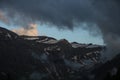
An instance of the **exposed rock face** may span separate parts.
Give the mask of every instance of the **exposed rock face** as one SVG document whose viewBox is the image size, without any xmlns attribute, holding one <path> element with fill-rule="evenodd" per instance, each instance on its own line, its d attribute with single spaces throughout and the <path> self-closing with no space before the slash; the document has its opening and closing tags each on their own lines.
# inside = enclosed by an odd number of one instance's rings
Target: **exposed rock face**
<svg viewBox="0 0 120 80">
<path fill-rule="evenodd" d="M 28 80 L 64 80 L 68 79 L 75 80 L 79 79 L 84 80 L 90 80 L 86 78 L 86 77 L 88 73 L 86 70 L 92 68 L 88 66 L 94 65 L 93 66 L 100 63 L 100 55 L 104 49 L 104 46 L 99 45 L 87 44 L 82 44 L 75 42 L 71 43 L 69 42 L 65 39 L 58 40 L 54 38 L 45 36 L 19 36 L 16 34 L 6 29 L 0 27 L 0 65 L 1 63 L 0 70 L 0 79 L 4 78 L 4 79 L 4 80 L 13 79 L 17 80 L 21 79 Z M 9 77 L 7 78 L 4 77 Z"/>
<path fill-rule="evenodd" d="M 0 40 L 12 40 L 18 38 L 18 35 L 8 30 L 1 27 L 0 28 Z"/>
</svg>

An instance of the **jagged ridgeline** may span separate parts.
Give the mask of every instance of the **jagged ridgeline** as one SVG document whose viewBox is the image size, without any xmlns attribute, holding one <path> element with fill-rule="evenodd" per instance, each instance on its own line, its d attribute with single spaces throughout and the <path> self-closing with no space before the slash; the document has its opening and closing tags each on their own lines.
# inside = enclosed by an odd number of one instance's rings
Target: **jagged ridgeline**
<svg viewBox="0 0 120 80">
<path fill-rule="evenodd" d="M 95 74 L 93 75 L 89 74 L 94 70 L 93 67 L 96 67 L 102 65 L 101 58 L 101 54 L 103 54 L 105 49 L 105 46 L 93 44 L 83 44 L 75 42 L 70 43 L 65 39 L 58 40 L 54 38 L 45 36 L 25 36 L 27 35 L 20 36 L 15 33 L 4 28 L 0 27 L 0 79 L 3 80 L 76 80 L 80 79 L 81 80 L 90 80 L 95 78 Z"/>
</svg>

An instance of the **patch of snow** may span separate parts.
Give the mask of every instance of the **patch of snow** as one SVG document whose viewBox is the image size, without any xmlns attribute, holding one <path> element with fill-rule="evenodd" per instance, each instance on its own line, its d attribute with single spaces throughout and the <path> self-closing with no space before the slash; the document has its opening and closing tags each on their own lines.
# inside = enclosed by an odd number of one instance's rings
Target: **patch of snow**
<svg viewBox="0 0 120 80">
<path fill-rule="evenodd" d="M 11 37 L 11 36 L 8 32 L 7 35 L 10 39 Z"/>
<path fill-rule="evenodd" d="M 53 40 L 53 39 L 48 40 L 44 39 L 46 40 L 40 40 L 35 42 L 43 43 L 52 44 L 54 44 L 58 42 L 57 40 Z"/>
<path fill-rule="evenodd" d="M 88 45 L 84 44 L 72 44 L 72 47 L 75 48 L 82 47 L 86 47 Z"/>
<path fill-rule="evenodd" d="M 31 40 L 35 40 L 40 38 L 35 37 L 37 38 L 32 37 L 34 38 L 26 38 L 24 39 Z"/>
<path fill-rule="evenodd" d="M 55 40 L 51 40 L 53 39 L 50 40 L 43 43 L 50 43 L 53 44 L 58 42 Z"/>
<path fill-rule="evenodd" d="M 100 46 L 97 45 L 91 45 L 89 46 L 85 47 L 87 48 L 95 48 Z"/>
</svg>

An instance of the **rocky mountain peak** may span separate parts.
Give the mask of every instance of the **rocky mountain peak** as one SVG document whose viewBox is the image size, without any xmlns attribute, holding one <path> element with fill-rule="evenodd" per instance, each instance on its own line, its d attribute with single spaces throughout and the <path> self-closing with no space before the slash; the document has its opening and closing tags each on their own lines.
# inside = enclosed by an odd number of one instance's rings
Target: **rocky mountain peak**
<svg viewBox="0 0 120 80">
<path fill-rule="evenodd" d="M 0 27 L 0 40 L 11 40 L 19 38 L 17 37 L 19 36 L 15 33 L 8 30 L 4 28 Z"/>
</svg>

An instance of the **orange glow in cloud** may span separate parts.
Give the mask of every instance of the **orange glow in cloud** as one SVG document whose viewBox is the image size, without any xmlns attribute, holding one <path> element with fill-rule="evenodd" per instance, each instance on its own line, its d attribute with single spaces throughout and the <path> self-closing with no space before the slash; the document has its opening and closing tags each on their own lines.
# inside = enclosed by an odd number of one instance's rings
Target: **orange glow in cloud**
<svg viewBox="0 0 120 80">
<path fill-rule="evenodd" d="M 37 24 L 30 23 L 32 24 L 28 24 L 28 27 L 23 27 L 13 30 L 11 30 L 19 35 L 23 35 L 32 36 L 38 36 Z"/>
</svg>

